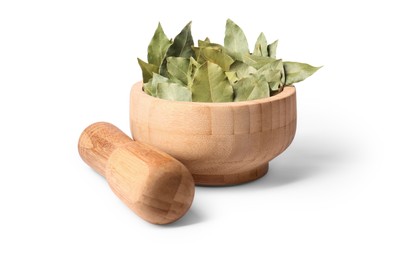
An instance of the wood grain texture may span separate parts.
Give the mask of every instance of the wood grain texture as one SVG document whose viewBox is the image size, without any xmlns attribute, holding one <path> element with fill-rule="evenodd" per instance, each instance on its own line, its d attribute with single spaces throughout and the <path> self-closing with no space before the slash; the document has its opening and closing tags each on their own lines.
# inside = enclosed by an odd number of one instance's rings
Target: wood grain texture
<svg viewBox="0 0 408 260">
<path fill-rule="evenodd" d="M 132 88 L 130 99 L 130 119 L 132 135 L 134 139 L 154 146 L 174 157 L 183 163 L 189 169 L 197 185 L 231 185 L 251 181 L 261 177 L 268 172 L 268 162 L 284 151 L 290 144 L 294 137 L 296 129 L 296 92 L 294 86 L 286 86 L 282 92 L 275 96 L 258 100 L 239 102 L 217 103 L 185 102 L 170 101 L 152 97 L 143 92 L 142 83 L 138 82 Z"/>
<path fill-rule="evenodd" d="M 147 221 L 156 224 L 167 224 L 175 221 L 184 215 L 191 206 L 194 195 L 194 180 L 186 167 L 174 158 L 149 145 L 134 141 L 113 125 L 108 123 L 100 122 L 91 125 L 82 132 L 78 145 L 79 154 L 86 163 L 106 178 L 114 193 L 131 209 L 138 215 Z"/>
</svg>

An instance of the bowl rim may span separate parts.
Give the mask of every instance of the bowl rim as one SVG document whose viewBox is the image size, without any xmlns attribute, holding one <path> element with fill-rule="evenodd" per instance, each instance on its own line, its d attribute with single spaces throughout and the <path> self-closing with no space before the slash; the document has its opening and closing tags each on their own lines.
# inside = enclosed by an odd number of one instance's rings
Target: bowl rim
<svg viewBox="0 0 408 260">
<path fill-rule="evenodd" d="M 154 100 L 158 102 L 164 102 L 176 104 L 186 104 L 196 106 L 213 106 L 211 107 L 234 106 L 232 107 L 241 106 L 261 104 L 284 99 L 296 94 L 296 89 L 294 85 L 284 86 L 283 91 L 278 94 L 270 97 L 259 99 L 247 101 L 231 102 L 203 102 L 181 101 L 176 101 L 164 99 L 159 98 L 148 95 L 143 89 L 143 82 L 139 81 L 132 86 L 131 95 L 133 96 L 135 90 L 137 95 L 141 95 L 145 98 Z"/>
</svg>

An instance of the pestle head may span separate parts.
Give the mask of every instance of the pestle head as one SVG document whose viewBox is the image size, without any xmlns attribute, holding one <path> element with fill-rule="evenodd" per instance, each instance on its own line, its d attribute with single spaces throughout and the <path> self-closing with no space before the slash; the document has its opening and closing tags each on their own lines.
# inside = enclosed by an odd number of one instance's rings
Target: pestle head
<svg viewBox="0 0 408 260">
<path fill-rule="evenodd" d="M 91 125 L 84 130 L 79 139 L 78 150 L 82 159 L 91 167 L 106 178 L 114 193 L 131 209 L 138 215 L 147 221 L 156 224 L 165 224 L 173 222 L 182 217 L 188 210 L 192 203 L 194 195 L 194 180 L 186 167 L 176 159 L 152 146 L 134 141 L 113 125 L 105 122 L 100 122 Z"/>
</svg>

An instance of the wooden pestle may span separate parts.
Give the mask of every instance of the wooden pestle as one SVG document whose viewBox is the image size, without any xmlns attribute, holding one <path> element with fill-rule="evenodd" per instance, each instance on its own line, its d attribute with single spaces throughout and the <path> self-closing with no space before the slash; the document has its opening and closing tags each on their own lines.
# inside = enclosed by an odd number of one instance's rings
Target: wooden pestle
<svg viewBox="0 0 408 260">
<path fill-rule="evenodd" d="M 78 148 L 81 158 L 92 168 L 105 177 L 114 193 L 131 209 L 144 220 L 156 224 L 165 224 L 173 222 L 182 217 L 190 208 L 194 195 L 194 181 L 188 169 L 181 163 L 169 155 L 149 145 L 134 141 L 111 123 L 99 122 L 91 125 L 84 130 L 79 139 Z"/>
</svg>

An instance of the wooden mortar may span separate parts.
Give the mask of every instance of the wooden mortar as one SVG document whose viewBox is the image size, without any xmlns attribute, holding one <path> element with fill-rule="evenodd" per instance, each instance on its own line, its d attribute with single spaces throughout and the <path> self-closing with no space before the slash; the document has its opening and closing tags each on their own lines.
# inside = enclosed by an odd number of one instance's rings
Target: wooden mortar
<svg viewBox="0 0 408 260">
<path fill-rule="evenodd" d="M 268 171 L 268 162 L 284 151 L 290 144 L 294 137 L 296 129 L 296 92 L 294 86 L 286 86 L 280 94 L 271 97 L 252 101 L 217 103 L 189 102 L 171 101 L 152 97 L 144 92 L 142 82 L 138 82 L 132 88 L 130 98 L 130 120 L 132 136 L 135 140 L 152 145 L 174 157 L 185 165 L 191 173 L 196 184 L 214 186 L 239 184 L 257 179 L 265 175 Z"/>
</svg>

